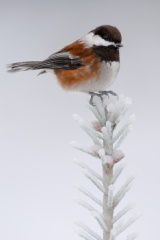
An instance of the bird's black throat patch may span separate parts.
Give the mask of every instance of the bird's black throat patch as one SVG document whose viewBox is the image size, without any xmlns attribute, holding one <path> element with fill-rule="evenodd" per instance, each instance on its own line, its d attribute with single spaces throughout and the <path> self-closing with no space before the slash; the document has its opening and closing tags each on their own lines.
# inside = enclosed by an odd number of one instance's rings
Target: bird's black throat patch
<svg viewBox="0 0 160 240">
<path fill-rule="evenodd" d="M 120 60 L 119 55 L 119 49 L 112 45 L 110 46 L 93 46 L 93 51 L 101 60 L 102 61 L 118 61 Z"/>
</svg>

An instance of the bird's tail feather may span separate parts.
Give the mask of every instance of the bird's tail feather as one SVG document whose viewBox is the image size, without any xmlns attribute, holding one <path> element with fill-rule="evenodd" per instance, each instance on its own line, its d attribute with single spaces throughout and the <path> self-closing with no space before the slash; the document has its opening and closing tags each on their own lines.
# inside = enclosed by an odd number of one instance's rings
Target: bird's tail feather
<svg viewBox="0 0 160 240">
<path fill-rule="evenodd" d="M 31 70 L 44 69 L 41 67 L 39 67 L 41 64 L 40 65 L 41 61 L 29 61 L 27 62 L 20 62 L 9 64 L 7 67 L 8 72 L 12 72 L 23 71 Z"/>
</svg>

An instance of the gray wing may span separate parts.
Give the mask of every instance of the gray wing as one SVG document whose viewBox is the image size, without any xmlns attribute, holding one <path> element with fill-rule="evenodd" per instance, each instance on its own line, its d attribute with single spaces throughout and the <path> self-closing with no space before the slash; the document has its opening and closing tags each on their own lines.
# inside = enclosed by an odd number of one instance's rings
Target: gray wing
<svg viewBox="0 0 160 240">
<path fill-rule="evenodd" d="M 8 70 L 9 72 L 13 72 L 25 70 L 35 70 L 42 69 L 43 71 L 40 72 L 40 74 L 47 72 L 45 70 L 54 69 L 68 69 L 73 70 L 71 69 L 76 69 L 82 66 L 82 59 L 78 57 L 76 57 L 72 55 L 67 52 L 60 51 L 60 52 L 55 53 L 48 57 L 46 60 L 42 61 L 35 61 L 23 62 L 19 62 L 8 65 Z"/>
<path fill-rule="evenodd" d="M 40 63 L 42 64 L 39 64 L 39 67 L 42 67 L 46 69 L 76 69 L 82 66 L 82 59 L 78 57 L 76 57 L 72 55 L 67 52 L 65 52 L 61 51 L 63 52 L 58 52 L 53 54 L 50 56 L 45 60 Z"/>
</svg>

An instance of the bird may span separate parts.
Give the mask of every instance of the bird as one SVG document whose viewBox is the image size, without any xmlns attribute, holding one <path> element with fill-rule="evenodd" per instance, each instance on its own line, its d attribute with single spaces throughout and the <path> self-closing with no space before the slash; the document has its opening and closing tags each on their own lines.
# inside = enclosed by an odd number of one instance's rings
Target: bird
<svg viewBox="0 0 160 240">
<path fill-rule="evenodd" d="M 111 85 L 114 81 L 119 71 L 120 65 L 120 59 L 119 48 L 123 46 L 122 43 L 122 37 L 120 32 L 115 26 L 107 25 L 102 25 L 92 30 L 82 37 L 76 41 L 66 46 L 57 52 L 56 52 L 51 55 L 46 59 L 42 61 L 33 61 L 19 62 L 13 63 L 8 65 L 8 72 L 13 72 L 31 70 L 41 70 L 38 75 L 43 74 L 49 72 L 53 72 L 56 76 L 58 82 L 63 89 L 71 91 L 75 91 L 87 93 L 91 95 L 90 103 L 93 105 L 93 97 L 96 95 L 101 97 L 104 94 L 110 93 L 116 95 L 113 91 L 106 91 Z"/>
</svg>

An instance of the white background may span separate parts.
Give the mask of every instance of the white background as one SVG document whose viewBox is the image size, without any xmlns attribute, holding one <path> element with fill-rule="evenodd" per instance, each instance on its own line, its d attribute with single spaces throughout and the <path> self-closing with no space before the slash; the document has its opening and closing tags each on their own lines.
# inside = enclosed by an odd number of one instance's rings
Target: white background
<svg viewBox="0 0 160 240">
<path fill-rule="evenodd" d="M 137 175 L 132 190 L 124 200 L 122 205 L 131 202 L 135 202 L 137 206 L 133 213 L 142 213 L 142 217 L 128 232 L 136 230 L 140 233 L 139 239 L 147 240 L 160 238 L 159 228 L 160 204 L 160 146 L 159 142 L 160 102 L 159 56 L 160 50 L 160 1 L 156 0 L 114 1 L 99 0 L 63 1 L 48 0 L 44 1 L 1 0 L 0 5 L 0 239 L 7 240 L 27 240 L 78 239 L 74 233 L 73 221 L 80 219 L 96 230 L 97 226 L 83 209 L 74 205 L 74 197 L 78 194 L 74 187 L 74 183 L 78 182 L 91 188 L 81 173 L 80 169 L 74 165 L 72 161 L 74 157 L 82 159 L 100 171 L 100 165 L 96 159 L 88 159 L 88 156 L 73 149 L 68 145 L 72 139 L 89 146 L 91 143 L 89 139 L 78 127 L 72 119 L 72 114 L 77 113 L 87 120 L 94 119 L 86 106 L 88 97 L 82 94 L 67 93 L 59 87 L 55 78 L 52 74 L 36 76 L 38 72 L 23 72 L 15 74 L 6 73 L 6 64 L 18 61 L 33 60 L 43 60 L 66 45 L 76 40 L 91 30 L 100 25 L 108 24 L 117 26 L 122 33 L 124 47 L 121 51 L 121 70 L 112 88 L 118 94 L 122 93 L 132 98 L 133 104 L 129 114 L 136 113 L 136 120 L 133 131 L 128 137 L 121 147 L 126 155 L 125 161 L 128 165 L 119 181 L 120 183 L 134 171 Z M 98 193 L 93 187 L 93 192 Z"/>
</svg>

